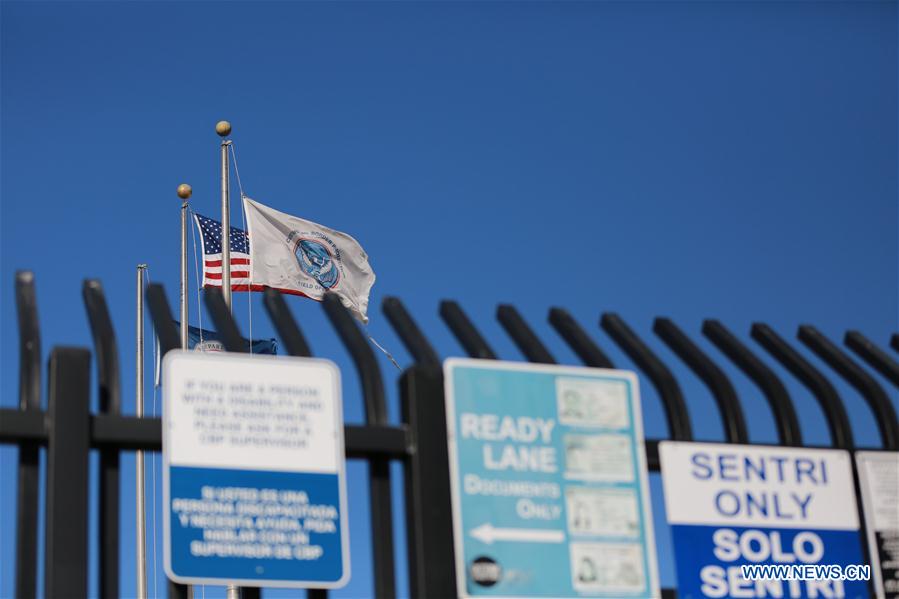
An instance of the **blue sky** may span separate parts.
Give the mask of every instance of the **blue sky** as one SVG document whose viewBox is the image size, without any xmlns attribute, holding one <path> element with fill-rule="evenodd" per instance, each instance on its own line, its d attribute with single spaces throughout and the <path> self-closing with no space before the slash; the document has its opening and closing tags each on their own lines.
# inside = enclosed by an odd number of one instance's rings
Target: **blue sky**
<svg viewBox="0 0 899 599">
<path fill-rule="evenodd" d="M 0 6 L 0 242 L 0 405 L 16 405 L 18 360 L 12 284 L 16 269 L 35 270 L 45 354 L 55 345 L 92 343 L 80 294 L 82 278 L 102 279 L 120 346 L 125 412 L 134 410 L 134 268 L 143 261 L 175 302 L 178 280 L 178 183 L 192 184 L 194 210 L 213 217 L 218 213 L 218 141 L 213 124 L 230 119 L 245 192 L 266 205 L 351 233 L 366 248 L 378 279 L 373 291 L 370 332 L 406 366 L 410 360 L 378 309 L 385 295 L 400 296 L 443 356 L 462 354 L 436 313 L 439 299 L 458 299 L 504 359 L 523 359 L 493 318 L 496 303 L 514 302 L 561 362 L 578 363 L 545 321 L 550 306 L 566 306 L 621 367 L 633 367 L 596 324 L 601 311 L 618 311 L 673 368 L 687 398 L 698 439 L 721 440 L 721 426 L 709 393 L 650 332 L 654 316 L 669 316 L 715 357 L 738 387 L 754 442 L 776 440 L 771 414 L 756 388 L 698 335 L 702 318 L 716 317 L 747 341 L 750 323 L 762 320 L 792 340 L 800 323 L 812 323 L 834 340 L 856 328 L 883 346 L 899 323 L 899 211 L 897 207 L 897 8 L 896 2 L 431 3 L 221 2 L 3 2 Z M 356 373 L 316 303 L 288 298 L 317 355 L 333 358 L 343 369 L 347 420 L 362 421 Z M 363 464 L 350 464 L 353 580 L 338 596 L 359 597 L 372 593 Z M 0 448 L 0 597 L 12 595 L 15 449 Z M 122 527 L 122 594 L 134 589 L 132 458 L 123 458 Z M 808 444 L 829 443 L 825 421 L 813 398 L 788 374 L 766 358 L 785 381 L 796 403 Z M 832 376 L 844 398 L 859 445 L 878 445 L 875 421 L 859 395 Z M 258 298 L 240 294 L 234 311 L 247 333 L 252 309 L 253 336 L 273 336 Z M 656 394 L 642 378 L 647 436 L 667 434 Z M 663 586 L 674 585 L 667 528 L 658 529 Z M 393 421 L 399 417 L 395 370 L 382 358 Z M 400 511 L 396 510 L 398 551 L 404 550 Z M 661 522 L 661 495 L 655 494 L 656 521 Z"/>
</svg>

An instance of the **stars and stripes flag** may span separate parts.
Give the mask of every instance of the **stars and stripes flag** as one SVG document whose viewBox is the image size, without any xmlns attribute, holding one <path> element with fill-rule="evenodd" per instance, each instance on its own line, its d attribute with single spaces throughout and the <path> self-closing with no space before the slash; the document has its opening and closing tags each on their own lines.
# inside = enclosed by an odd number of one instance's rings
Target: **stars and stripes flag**
<svg viewBox="0 0 899 599">
<path fill-rule="evenodd" d="M 223 270 L 222 265 L 222 222 L 194 213 L 194 219 L 202 240 L 204 265 L 203 270 L 203 287 L 210 286 L 221 287 Z M 262 291 L 263 285 L 252 285 L 250 278 L 250 242 L 246 231 L 230 226 L 230 235 L 231 285 L 232 291 Z"/>
</svg>

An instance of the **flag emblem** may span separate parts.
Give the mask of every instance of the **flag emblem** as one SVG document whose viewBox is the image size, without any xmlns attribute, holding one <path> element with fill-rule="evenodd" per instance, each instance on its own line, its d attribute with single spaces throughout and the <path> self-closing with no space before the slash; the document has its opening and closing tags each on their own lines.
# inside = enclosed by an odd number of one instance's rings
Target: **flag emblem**
<svg viewBox="0 0 899 599">
<path fill-rule="evenodd" d="M 222 287 L 222 222 L 194 213 L 194 219 L 201 236 L 204 256 L 203 287 L 211 286 Z M 250 285 L 250 243 L 246 231 L 230 226 L 231 287 L 233 291 L 262 291 L 262 285 Z"/>
<path fill-rule="evenodd" d="M 324 289 L 329 290 L 336 288 L 340 277 L 340 271 L 330 250 L 321 242 L 307 237 L 297 231 L 293 231 L 288 237 L 288 242 L 294 244 L 294 253 L 301 270 L 320 284 Z M 336 251 L 336 247 L 330 239 L 324 238 Z"/>
</svg>

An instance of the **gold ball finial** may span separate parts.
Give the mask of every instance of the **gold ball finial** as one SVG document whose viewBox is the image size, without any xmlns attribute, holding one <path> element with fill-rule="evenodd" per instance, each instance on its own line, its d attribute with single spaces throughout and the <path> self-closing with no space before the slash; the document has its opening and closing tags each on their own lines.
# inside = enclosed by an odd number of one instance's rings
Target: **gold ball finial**
<svg viewBox="0 0 899 599">
<path fill-rule="evenodd" d="M 191 197 L 192 189 L 190 185 L 186 184 L 180 184 L 177 189 L 177 194 L 181 199 L 186 200 Z"/>
<path fill-rule="evenodd" d="M 219 121 L 216 125 L 216 131 L 219 136 L 224 137 L 228 136 L 231 132 L 231 125 L 228 121 Z"/>
</svg>

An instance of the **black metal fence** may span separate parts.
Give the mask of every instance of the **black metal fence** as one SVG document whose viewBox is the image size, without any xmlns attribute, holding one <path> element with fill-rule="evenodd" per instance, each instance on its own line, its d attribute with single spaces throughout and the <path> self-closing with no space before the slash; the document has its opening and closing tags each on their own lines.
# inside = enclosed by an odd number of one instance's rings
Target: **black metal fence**
<svg viewBox="0 0 899 599">
<path fill-rule="evenodd" d="M 87 348 L 54 347 L 47 368 L 48 409 L 41 410 L 41 350 L 34 280 L 31 272 L 19 272 L 15 287 L 20 343 L 19 409 L 0 409 L 0 443 L 18 445 L 15 594 L 19 598 L 35 597 L 37 589 L 39 449 L 47 449 L 45 524 L 44 586 L 46 597 L 88 595 L 88 453 L 99 449 L 99 596 L 116 597 L 119 591 L 119 460 L 121 451 L 161 451 L 161 420 L 122 416 L 117 342 L 100 282 L 84 281 L 83 292 L 98 368 L 99 412 L 90 414 L 90 352 Z M 401 425 L 388 424 L 384 382 L 374 352 L 353 317 L 335 296 L 328 296 L 323 303 L 324 312 L 351 356 L 359 376 L 366 424 L 345 426 L 346 457 L 368 461 L 375 596 L 387 599 L 396 596 L 390 461 L 403 463 L 410 595 L 429 598 L 456 597 L 456 585 L 442 370 L 439 356 L 398 298 L 386 298 L 381 308 L 415 363 L 400 375 Z M 669 369 L 617 314 L 604 313 L 598 323 L 656 389 L 663 405 L 671 440 L 693 441 L 690 415 L 679 384 Z M 759 387 L 774 414 L 780 445 L 803 446 L 798 416 L 785 386 L 770 368 L 718 321 L 705 320 L 701 332 Z M 657 318 L 652 329 L 707 386 L 718 407 L 727 442 L 748 444 L 747 426 L 736 390 L 719 366 L 670 319 Z M 834 447 L 851 450 L 856 448 L 844 403 L 827 378 L 769 326 L 754 323 L 750 336 L 809 390 L 824 412 Z M 899 421 L 886 391 L 854 358 L 811 326 L 801 326 L 797 338 L 857 390 L 874 413 L 884 450 L 899 451 Z M 564 309 L 550 309 L 549 322 L 586 366 L 610 368 L 615 365 L 590 336 Z M 438 313 L 471 358 L 497 359 L 497 355 L 456 301 L 442 301 Z M 553 364 L 557 361 L 513 306 L 499 305 L 496 319 L 530 362 Z M 289 355 L 311 356 L 308 343 L 281 295 L 267 289 L 263 303 Z M 145 293 L 162 353 L 181 346 L 163 286 L 151 283 Z M 858 332 L 849 331 L 843 341 L 862 361 L 899 388 L 899 362 Z M 247 351 L 243 338 L 218 289 L 206 290 L 206 305 L 228 351 Z M 649 470 L 659 472 L 658 440 L 645 441 Z M 168 595 L 185 597 L 186 588 L 170 582 Z M 327 591 L 309 590 L 308 597 L 327 597 Z M 244 596 L 260 596 L 261 589 L 244 589 Z M 892 335 L 891 347 L 899 353 L 899 335 Z M 674 589 L 663 589 L 663 597 L 677 597 Z"/>
</svg>

